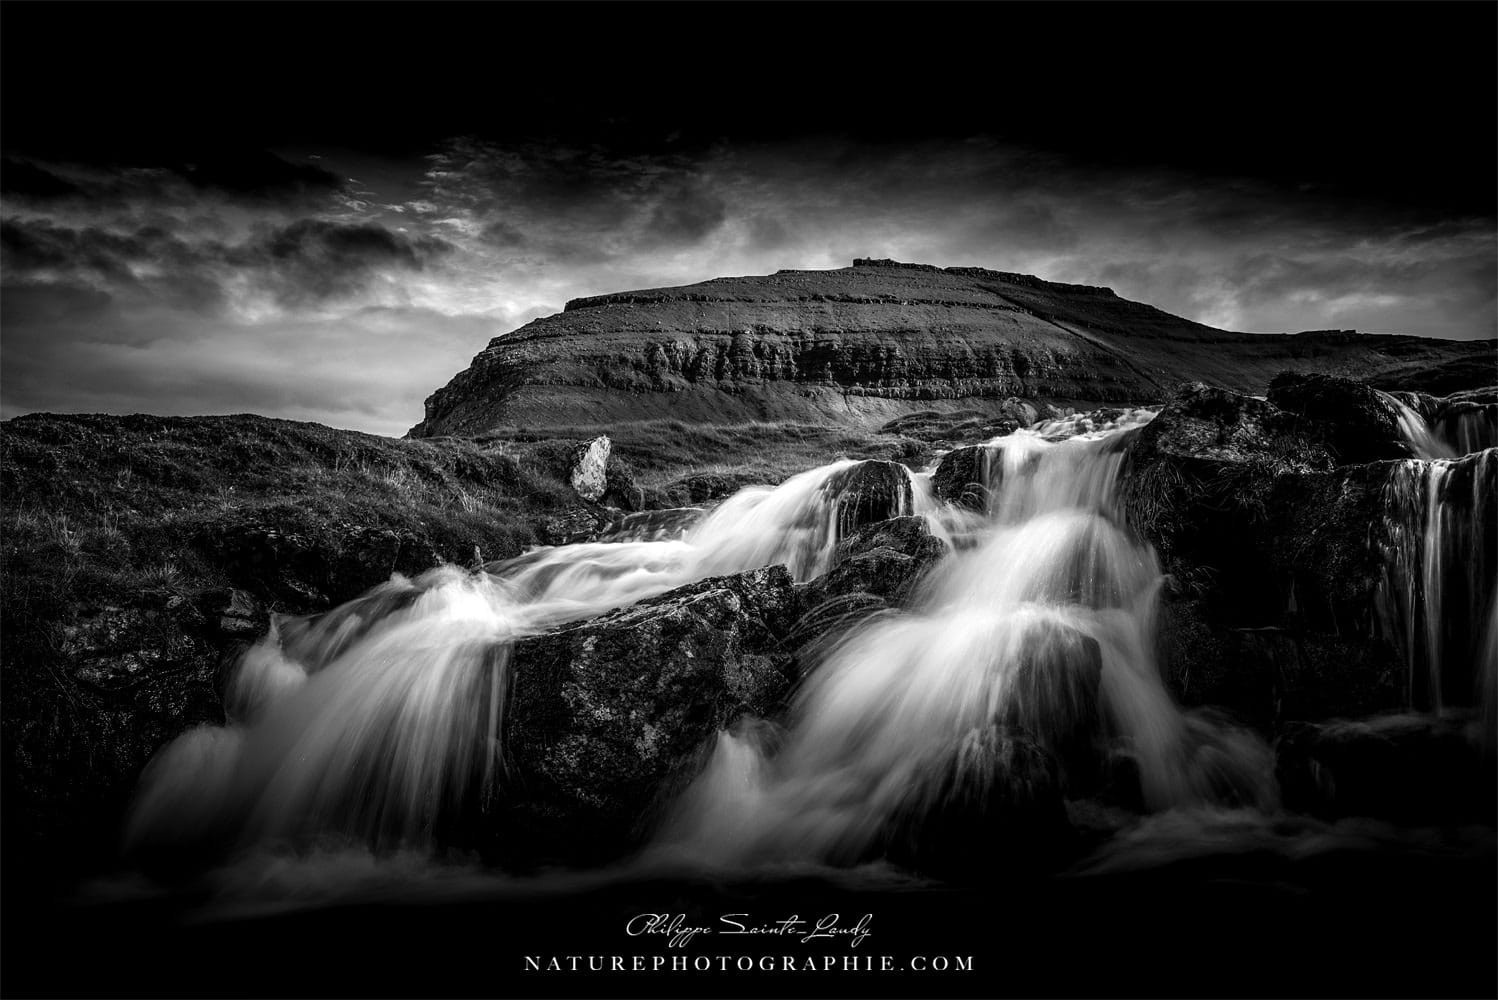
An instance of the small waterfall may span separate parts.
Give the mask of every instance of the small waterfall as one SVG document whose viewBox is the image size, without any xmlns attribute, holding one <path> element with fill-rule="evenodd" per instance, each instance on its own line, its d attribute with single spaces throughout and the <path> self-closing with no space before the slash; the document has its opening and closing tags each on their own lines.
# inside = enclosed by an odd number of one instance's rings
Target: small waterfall
<svg viewBox="0 0 1498 1000">
<path fill-rule="evenodd" d="M 598 542 L 539 549 L 475 573 L 444 566 L 410 580 L 399 577 L 323 615 L 282 621 L 242 656 L 226 692 L 227 726 L 191 730 L 163 749 L 144 773 L 127 823 L 126 844 L 145 848 L 341 838 L 378 848 L 429 847 L 494 787 L 500 772 L 499 738 L 511 645 L 518 638 L 652 597 L 695 580 L 782 563 L 801 581 L 826 572 L 838 542 L 858 522 L 911 513 L 917 502 L 930 506 L 929 486 L 899 465 L 844 460 L 795 476 L 779 486 L 746 488 L 706 515 L 687 511 L 679 522 L 640 528 L 668 535 L 663 540 Z"/>
<path fill-rule="evenodd" d="M 1163 578 L 1153 550 L 1125 525 L 1114 498 L 1125 438 L 1116 426 L 1057 441 L 1028 430 L 991 443 L 993 518 L 982 544 L 948 557 L 917 610 L 867 621 L 836 642 L 799 691 L 783 734 L 760 727 L 721 736 L 714 756 L 661 834 L 663 846 L 722 863 L 772 859 L 854 862 L 870 855 L 899 823 L 940 810 L 952 796 L 983 797 L 1033 778 L 1034 753 L 1015 749 L 1031 740 L 1055 761 L 1067 786 L 1081 789 L 1124 760 L 1149 808 L 1204 802 L 1266 803 L 1274 798 L 1266 747 L 1244 732 L 1213 726 L 1178 711 L 1162 684 L 1153 656 L 1156 613 Z"/>
<path fill-rule="evenodd" d="M 1448 706 L 1476 704 L 1483 678 L 1493 671 L 1483 626 L 1491 618 L 1498 570 L 1498 502 L 1498 449 L 1489 449 L 1458 460 L 1409 460 L 1395 464 L 1384 489 L 1385 513 L 1382 540 L 1385 570 L 1376 598 L 1383 626 L 1405 653 L 1409 705 L 1439 712 Z"/>
<path fill-rule="evenodd" d="M 1498 404 L 1460 400 L 1446 403 L 1435 422 L 1435 432 L 1440 438 L 1457 456 L 1466 455 L 1498 446 Z"/>
<path fill-rule="evenodd" d="M 1454 458 L 1458 453 L 1448 442 L 1431 427 L 1424 416 L 1403 400 L 1391 393 L 1375 390 L 1395 413 L 1400 432 L 1413 457 L 1424 459 Z"/>
</svg>

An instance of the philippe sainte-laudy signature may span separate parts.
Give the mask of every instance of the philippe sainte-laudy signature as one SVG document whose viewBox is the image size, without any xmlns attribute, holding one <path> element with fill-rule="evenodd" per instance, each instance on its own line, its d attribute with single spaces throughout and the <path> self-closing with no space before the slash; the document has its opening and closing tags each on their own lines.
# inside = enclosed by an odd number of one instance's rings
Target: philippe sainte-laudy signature
<svg viewBox="0 0 1498 1000">
<path fill-rule="evenodd" d="M 803 943 L 815 940 L 845 940 L 852 949 L 871 935 L 872 914 L 865 913 L 856 917 L 833 913 L 804 918 L 797 914 L 771 921 L 757 921 L 748 913 L 720 914 L 715 925 L 691 923 L 684 913 L 641 913 L 626 921 L 625 932 L 630 937 L 657 935 L 668 937 L 667 947 L 683 948 L 699 935 L 777 935 Z"/>
</svg>

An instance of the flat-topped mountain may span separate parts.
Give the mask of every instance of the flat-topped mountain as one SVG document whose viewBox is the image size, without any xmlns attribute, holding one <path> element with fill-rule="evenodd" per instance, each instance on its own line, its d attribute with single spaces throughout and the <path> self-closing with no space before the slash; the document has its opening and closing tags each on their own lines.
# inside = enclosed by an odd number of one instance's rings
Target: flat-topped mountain
<svg viewBox="0 0 1498 1000">
<path fill-rule="evenodd" d="M 1008 396 L 1073 405 L 1158 402 L 1183 380 L 1258 393 L 1281 370 L 1318 371 L 1400 383 L 1425 370 L 1474 371 L 1481 382 L 1492 382 L 1494 345 L 1339 331 L 1262 335 L 1218 330 L 1118 296 L 1108 288 L 1048 282 L 1032 276 L 970 267 L 943 268 L 883 260 L 856 260 L 851 268 L 714 279 L 692 285 L 617 293 L 572 300 L 564 310 L 492 340 L 468 368 L 426 399 L 426 416 L 411 436 L 470 435 L 508 427 L 595 425 L 664 417 L 717 422 L 780 420 L 868 427 L 917 410 L 996 410 Z"/>
</svg>

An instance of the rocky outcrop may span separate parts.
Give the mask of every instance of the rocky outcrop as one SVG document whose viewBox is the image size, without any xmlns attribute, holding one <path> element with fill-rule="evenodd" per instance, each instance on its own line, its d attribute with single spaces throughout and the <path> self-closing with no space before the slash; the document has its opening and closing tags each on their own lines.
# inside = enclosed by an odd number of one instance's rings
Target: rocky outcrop
<svg viewBox="0 0 1498 1000">
<path fill-rule="evenodd" d="M 954 449 L 943 455 L 932 475 L 933 494 L 940 500 L 981 512 L 987 508 L 995 467 L 996 448 L 981 445 L 971 445 Z"/>
<path fill-rule="evenodd" d="M 923 410 L 900 417 L 879 428 L 880 433 L 900 435 L 943 447 L 980 442 L 1009 433 L 1055 415 L 1056 408 L 1012 397 L 998 402 L 994 412 L 979 410 L 960 410 L 949 412 Z"/>
<path fill-rule="evenodd" d="M 494 339 L 469 368 L 427 399 L 425 417 L 411 436 L 473 435 L 500 428 L 599 425 L 658 417 L 713 422 L 789 420 L 873 429 L 910 413 L 963 411 L 996 418 L 1013 417 L 1012 399 L 1089 404 L 1158 401 L 1178 382 L 1192 380 L 1259 393 L 1280 370 L 1329 371 L 1356 377 L 1384 377 L 1438 364 L 1479 359 L 1492 371 L 1493 345 L 1326 331 L 1294 335 L 1256 335 L 1222 331 L 1120 298 L 1109 289 L 1043 281 L 1032 276 L 973 268 L 944 268 L 865 259 L 850 268 L 711 280 L 688 286 L 616 293 L 571 301 L 564 311 Z"/>
<path fill-rule="evenodd" d="M 831 567 L 825 574 L 799 587 L 799 605 L 807 617 L 798 623 L 798 632 L 815 638 L 827 630 L 822 627 L 808 627 L 831 611 L 837 614 L 853 596 L 865 598 L 861 606 L 864 611 L 907 604 L 926 571 L 947 552 L 947 544 L 931 535 L 925 518 L 907 515 L 866 525 L 839 543 L 833 554 Z"/>
<path fill-rule="evenodd" d="M 1411 453 L 1400 427 L 1400 414 L 1387 396 L 1361 382 L 1331 375 L 1285 372 L 1272 379 L 1267 399 L 1270 404 L 1307 422 L 1301 431 L 1322 441 L 1339 462 L 1351 463 L 1408 457 Z"/>
<path fill-rule="evenodd" d="M 1120 494 L 1129 522 L 1155 545 L 1170 576 L 1161 629 L 1161 664 L 1167 680 L 1185 703 L 1227 706 L 1246 720 L 1265 727 L 1292 720 L 1389 711 L 1406 704 L 1411 695 L 1410 669 L 1383 593 L 1398 570 L 1391 560 L 1424 530 L 1428 489 L 1404 482 L 1426 465 L 1406 459 L 1346 462 L 1345 456 L 1408 456 L 1407 445 L 1385 399 L 1365 386 L 1336 379 L 1284 377 L 1267 401 L 1201 385 L 1185 386 L 1129 443 Z M 1443 466 L 1442 495 L 1453 504 L 1443 522 L 1449 527 L 1474 520 L 1474 498 L 1489 495 L 1493 464 L 1475 456 Z M 1468 625 L 1445 627 L 1452 687 L 1470 686 L 1470 673 L 1455 664 L 1466 648 Z M 1452 601 L 1475 601 L 1480 585 L 1446 583 Z M 1466 541 L 1478 562 L 1493 540 L 1475 534 Z M 1445 556 L 1443 573 L 1480 576 Z M 1482 614 L 1463 605 L 1456 617 L 1478 621 Z M 1416 506 L 1402 511 L 1393 499 L 1407 494 Z M 1435 412 L 1448 401 L 1431 399 L 1426 409 Z"/>
<path fill-rule="evenodd" d="M 1484 760 L 1465 720 L 1413 715 L 1388 715 L 1356 720 L 1341 719 L 1319 724 L 1302 724 L 1290 727 L 1278 740 L 1276 774 L 1286 807 L 1331 819 L 1353 816 L 1370 816 L 1413 825 L 1476 823 L 1492 826 L 1495 821 L 1495 775 L 1491 759 Z"/>
<path fill-rule="evenodd" d="M 932 790 L 892 821 L 880 849 L 895 863 L 931 876 L 976 880 L 1011 877 L 1049 866 L 1072 850 L 1076 836 L 1069 823 L 1057 760 L 1033 739 L 995 724 L 966 732 Z"/>
<path fill-rule="evenodd" d="M 895 462 L 870 460 L 857 463 L 829 476 L 821 488 L 822 494 L 832 500 L 838 537 L 845 537 L 859 527 L 910 513 L 912 508 L 913 492 L 909 474 L 905 467 Z"/>
<path fill-rule="evenodd" d="M 792 684 L 792 660 L 779 646 L 791 626 L 797 602 L 786 568 L 776 566 L 734 576 L 709 578 L 626 608 L 516 643 L 511 667 L 513 680 L 504 727 L 507 801 L 502 832 L 509 849 L 530 860 L 595 861 L 628 847 L 660 790 L 692 763 L 706 739 L 741 715 L 770 716 Z"/>
</svg>

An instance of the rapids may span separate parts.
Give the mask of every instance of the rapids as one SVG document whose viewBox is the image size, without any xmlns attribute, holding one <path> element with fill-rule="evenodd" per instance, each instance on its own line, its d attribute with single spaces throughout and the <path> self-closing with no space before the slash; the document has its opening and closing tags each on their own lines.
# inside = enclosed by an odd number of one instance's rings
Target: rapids
<svg viewBox="0 0 1498 1000">
<path fill-rule="evenodd" d="M 940 809 L 942 796 L 991 794 L 993 785 L 1030 777 L 1004 773 L 1006 740 L 1033 739 L 1063 764 L 1063 781 L 1075 791 L 1126 757 L 1149 809 L 1218 803 L 1272 806 L 1275 796 L 1269 750 L 1252 734 L 1181 713 L 1165 690 L 1154 659 L 1156 613 L 1163 576 L 1152 548 L 1127 527 L 1114 497 L 1128 431 L 1153 415 L 1144 410 L 1104 428 L 1047 424 L 988 443 L 989 522 L 978 544 L 950 556 L 926 582 L 925 592 L 910 612 L 878 618 L 842 637 L 809 676 L 796 699 L 783 734 L 758 725 L 722 737 L 701 778 L 686 794 L 662 838 L 675 848 L 718 864 L 774 859 L 815 859 L 839 864 L 866 860 L 897 823 Z M 943 779 L 956 768 L 961 777 L 955 786 Z"/>
<path fill-rule="evenodd" d="M 656 834 L 652 853 L 720 867 L 763 863 L 862 864 L 957 799 L 1000 798 L 1035 781 L 1038 766 L 1066 797 L 1109 799 L 1146 812 L 1236 809 L 1271 815 L 1277 802 L 1273 755 L 1260 737 L 1204 713 L 1182 710 L 1165 690 L 1155 658 L 1163 572 L 1153 548 L 1128 523 L 1116 495 L 1128 443 L 1153 410 L 1052 420 L 985 443 L 982 475 L 989 502 L 982 514 L 943 503 L 932 492 L 931 473 L 900 468 L 907 487 L 881 516 L 920 515 L 951 550 L 923 579 L 907 609 L 866 618 L 825 639 L 783 719 L 746 719 L 717 736 L 701 773 L 680 793 Z M 597 541 L 541 548 L 473 572 L 446 565 L 410 580 L 401 576 L 322 616 L 282 619 L 239 659 L 225 695 L 227 724 L 187 732 L 157 754 L 144 775 L 127 819 L 129 850 L 263 851 L 281 845 L 432 856 L 443 846 L 446 825 L 487 802 L 504 783 L 503 731 L 513 641 L 640 601 L 704 578 L 783 563 L 799 583 L 827 573 L 858 498 L 859 476 L 880 473 L 879 464 L 842 460 L 795 476 L 776 487 L 748 487 L 709 511 L 690 509 L 636 516 Z M 1498 636 L 1492 552 L 1472 556 L 1492 521 L 1497 449 L 1455 460 L 1455 445 L 1409 405 L 1392 397 L 1415 458 L 1397 465 L 1389 481 L 1380 608 L 1407 656 L 1412 703 L 1498 704 L 1493 662 Z"/>
<path fill-rule="evenodd" d="M 474 573 L 446 565 L 411 580 L 400 576 L 325 615 L 280 622 L 241 658 L 226 697 L 227 726 L 192 729 L 164 748 L 147 767 L 127 821 L 127 849 L 345 840 L 380 848 L 435 847 L 445 823 L 474 800 L 489 796 L 501 767 L 499 734 L 510 645 L 515 639 L 642 600 L 707 577 L 784 563 L 799 582 L 822 574 L 844 532 L 863 463 L 844 459 L 795 476 L 777 487 L 747 487 L 673 537 L 654 541 L 624 540 L 541 548 Z M 929 483 L 899 466 L 910 487 L 889 516 L 933 508 Z"/>
</svg>

